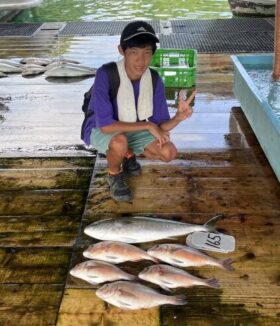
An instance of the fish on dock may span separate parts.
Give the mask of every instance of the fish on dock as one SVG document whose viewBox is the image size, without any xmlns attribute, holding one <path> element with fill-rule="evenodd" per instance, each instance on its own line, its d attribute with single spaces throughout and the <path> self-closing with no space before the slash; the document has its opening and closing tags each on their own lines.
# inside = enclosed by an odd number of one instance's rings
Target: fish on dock
<svg viewBox="0 0 280 326">
<path fill-rule="evenodd" d="M 73 276 L 84 280 L 91 284 L 95 285 L 106 282 L 110 282 L 118 280 L 135 280 L 136 278 L 135 276 L 125 272 L 116 266 L 105 262 L 98 261 L 92 260 L 88 260 L 77 265 L 69 271 L 72 276 Z"/>
<path fill-rule="evenodd" d="M 1 63 L 0 61 L 0 72 L 5 73 L 18 73 L 22 71 L 20 66 L 17 66 L 11 65 L 7 63 Z"/>
<path fill-rule="evenodd" d="M 14 67 L 21 67 L 21 64 L 18 62 L 12 61 L 14 60 L 6 59 L 0 59 L 0 63 L 2 64 L 6 64 Z"/>
<path fill-rule="evenodd" d="M 161 264 L 153 265 L 144 269 L 143 271 L 139 273 L 138 277 L 141 279 L 158 285 L 165 290 L 169 291 L 171 289 L 181 287 L 185 287 L 185 288 L 189 287 L 202 285 L 203 286 L 214 288 L 219 288 L 220 286 L 218 281 L 214 278 L 204 279 L 194 276 L 187 272 L 181 269 L 172 266 Z"/>
<path fill-rule="evenodd" d="M 177 295 L 173 296 L 169 295 L 164 295 L 155 290 L 136 282 L 122 281 L 117 281 L 112 283 L 106 284 L 104 285 L 96 291 L 96 295 L 103 300 L 113 305 L 125 310 L 145 309 L 154 307 L 166 304 L 177 305 L 184 305 L 187 303 L 186 299 L 184 295 Z"/>
<path fill-rule="evenodd" d="M 37 75 L 45 72 L 47 68 L 44 66 L 37 65 L 35 64 L 27 64 L 22 67 L 22 76 L 28 76 Z"/>
<path fill-rule="evenodd" d="M 191 266 L 198 267 L 208 265 L 219 267 L 229 271 L 235 270 L 231 265 L 234 261 L 230 258 L 224 259 L 217 259 L 210 256 L 196 249 L 183 245 L 170 243 L 168 244 L 158 244 L 147 250 L 148 254 L 160 260 L 172 265 L 180 267 L 187 267 Z"/>
<path fill-rule="evenodd" d="M 96 73 L 96 68 L 95 68 L 88 66 L 82 65 L 80 64 L 70 63 L 66 61 L 55 61 L 46 66 L 48 70 L 49 70 L 55 67 L 61 66 L 65 66 L 77 68 L 83 69 L 90 70 Z"/>
<path fill-rule="evenodd" d="M 156 259 L 148 255 L 146 251 L 139 248 L 130 244 L 125 243 L 116 241 L 104 241 L 90 246 L 83 252 L 83 256 L 90 259 L 95 259 L 112 263 L 113 264 L 117 264 L 122 263 L 127 261 L 131 261 L 133 262 L 143 260 L 150 260 L 154 262 L 158 262 Z"/>
<path fill-rule="evenodd" d="M 216 215 L 204 224 L 202 225 L 191 224 L 179 222 L 166 219 L 153 218 L 142 216 L 113 218 L 97 221 L 89 225 L 84 229 L 84 233 L 91 237 L 101 240 L 106 240 L 119 241 L 129 243 L 140 243 L 154 241 L 173 237 L 182 236 L 197 231 L 207 231 L 211 232 L 215 231 L 215 224 L 224 217 L 222 215 Z"/>
<path fill-rule="evenodd" d="M 95 76 L 96 73 L 96 69 L 91 68 L 89 69 L 81 68 L 77 66 L 69 65 L 65 64 L 67 65 L 59 65 L 47 70 L 45 73 L 48 77 L 76 77 L 91 76 Z"/>
<path fill-rule="evenodd" d="M 25 64 L 34 64 L 42 66 L 45 66 L 51 63 L 52 61 L 51 59 L 45 58 L 32 57 L 28 57 L 26 58 L 22 58 L 20 61 L 20 63 Z"/>
</svg>

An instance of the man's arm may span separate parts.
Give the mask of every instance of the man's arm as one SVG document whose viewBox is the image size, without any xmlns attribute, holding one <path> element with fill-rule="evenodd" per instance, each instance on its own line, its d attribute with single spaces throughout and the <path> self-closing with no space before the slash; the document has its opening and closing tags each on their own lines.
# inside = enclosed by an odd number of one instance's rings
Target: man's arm
<svg viewBox="0 0 280 326">
<path fill-rule="evenodd" d="M 190 117 L 192 115 L 193 111 L 192 107 L 190 105 L 196 94 L 196 91 L 193 91 L 189 98 L 186 100 L 184 100 L 185 93 L 184 89 L 179 92 L 179 99 L 178 108 L 176 113 L 174 117 L 173 117 L 169 120 L 164 122 L 159 125 L 161 129 L 165 131 L 169 131 L 176 127 L 179 123 Z"/>
</svg>

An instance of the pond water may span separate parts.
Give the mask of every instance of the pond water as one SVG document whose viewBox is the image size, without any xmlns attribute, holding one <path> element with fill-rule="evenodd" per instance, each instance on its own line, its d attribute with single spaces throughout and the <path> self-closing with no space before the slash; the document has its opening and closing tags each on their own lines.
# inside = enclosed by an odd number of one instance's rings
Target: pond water
<svg viewBox="0 0 280 326">
<path fill-rule="evenodd" d="M 106 0 L 102 1 L 94 0 L 45 0 L 39 7 L 23 11 L 12 21 L 17 22 L 33 22 L 42 21 L 46 22 L 55 21 L 63 21 L 67 22 L 72 21 L 115 20 L 148 19 L 158 19 L 162 20 L 175 19 L 204 19 L 231 18 L 232 14 L 227 0 L 177 0 L 177 2 L 165 0 L 141 0 L 137 1 L 129 0 L 124 1 L 114 0 Z"/>
<path fill-rule="evenodd" d="M 275 115 L 280 119 L 280 80 L 276 82 L 272 80 L 272 70 L 270 69 L 264 68 L 266 69 L 249 69 L 247 70 L 248 74 L 252 80 L 262 96 L 270 105 Z"/>
</svg>

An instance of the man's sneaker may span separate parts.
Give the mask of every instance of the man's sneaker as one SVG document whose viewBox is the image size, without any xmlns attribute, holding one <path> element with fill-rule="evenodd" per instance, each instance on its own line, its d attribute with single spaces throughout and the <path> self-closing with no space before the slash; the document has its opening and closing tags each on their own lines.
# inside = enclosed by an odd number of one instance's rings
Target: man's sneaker
<svg viewBox="0 0 280 326">
<path fill-rule="evenodd" d="M 131 176 L 139 176 L 141 173 L 141 166 L 136 160 L 136 156 L 134 155 L 129 158 L 124 158 L 122 166 L 125 174 Z"/>
<path fill-rule="evenodd" d="M 131 201 L 132 199 L 132 194 L 129 188 L 124 179 L 124 174 L 125 173 L 121 172 L 119 174 L 115 175 L 108 175 L 108 181 L 110 188 L 111 197 L 117 201 Z"/>
</svg>

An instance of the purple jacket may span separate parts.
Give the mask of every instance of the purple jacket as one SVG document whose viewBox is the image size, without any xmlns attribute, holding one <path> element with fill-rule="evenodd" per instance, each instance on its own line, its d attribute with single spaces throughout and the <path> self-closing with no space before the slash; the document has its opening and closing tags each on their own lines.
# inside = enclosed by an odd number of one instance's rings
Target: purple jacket
<svg viewBox="0 0 280 326">
<path fill-rule="evenodd" d="M 107 73 L 104 67 L 100 67 L 97 71 L 88 108 L 89 112 L 95 112 L 87 120 L 83 128 L 83 140 L 88 146 L 90 143 L 90 136 L 93 128 L 100 128 L 109 125 L 118 120 L 118 111 L 116 99 L 111 102 L 109 95 L 109 85 Z M 170 117 L 166 100 L 164 85 L 162 79 L 158 77 L 153 98 L 153 115 L 149 119 L 149 121 L 159 124 L 170 119 Z M 139 93 L 139 87 L 140 81 L 132 81 L 136 106 L 137 110 L 137 105 Z"/>
</svg>

